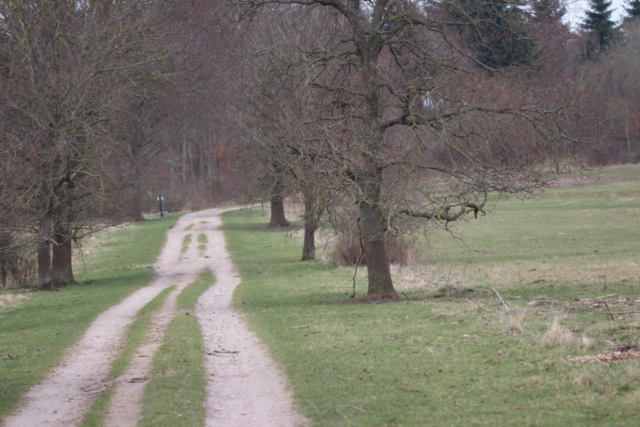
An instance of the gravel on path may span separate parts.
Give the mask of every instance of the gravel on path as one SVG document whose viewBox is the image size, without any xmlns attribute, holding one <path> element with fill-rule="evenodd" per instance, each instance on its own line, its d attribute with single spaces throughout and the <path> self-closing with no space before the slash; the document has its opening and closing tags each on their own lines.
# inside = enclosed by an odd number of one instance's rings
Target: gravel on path
<svg viewBox="0 0 640 427">
<path fill-rule="evenodd" d="M 310 423 L 295 411 L 292 397 L 281 372 L 257 337 L 249 330 L 232 304 L 232 293 L 240 281 L 239 276 L 225 248 L 224 234 L 217 228 L 221 225 L 221 210 L 214 209 L 185 215 L 168 233 L 168 238 L 155 266 L 156 272 L 150 285 L 137 291 L 96 318 L 79 341 L 68 350 L 60 365 L 54 369 L 46 379 L 29 390 L 22 405 L 2 422 L 4 427 L 20 427 L 43 426 L 60 427 L 77 426 L 82 420 L 92 403 L 109 384 L 107 380 L 111 363 L 121 349 L 123 333 L 138 311 L 167 287 L 175 284 L 180 289 L 195 280 L 200 273 L 209 267 L 216 277 L 216 284 L 202 295 L 196 307 L 196 312 L 202 328 L 207 350 L 208 393 L 206 426 L 267 426 L 272 427 L 304 425 Z M 121 427 L 136 426 L 145 381 L 133 387 L 117 384 L 108 419 L 108 425 Z M 174 306 L 177 292 L 172 292 L 158 319 L 158 328 L 150 336 L 151 347 L 142 347 L 138 350 L 148 356 L 144 363 L 134 362 L 131 368 L 120 380 L 149 377 L 152 357 L 160 342 Z M 205 250 L 197 249 L 197 235 L 201 233 L 207 234 L 208 242 Z M 182 254 L 181 249 L 183 239 L 189 232 L 193 237 L 189 249 Z M 192 223 L 192 229 L 185 230 Z"/>
</svg>

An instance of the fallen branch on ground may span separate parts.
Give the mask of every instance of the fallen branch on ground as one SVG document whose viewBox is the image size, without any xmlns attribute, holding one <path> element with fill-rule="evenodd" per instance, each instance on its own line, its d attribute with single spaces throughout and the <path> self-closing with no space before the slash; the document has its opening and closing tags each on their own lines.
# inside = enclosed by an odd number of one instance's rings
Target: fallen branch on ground
<svg viewBox="0 0 640 427">
<path fill-rule="evenodd" d="M 496 294 L 506 309 L 507 310 L 509 310 L 509 308 L 506 304 L 505 302 L 495 288 L 492 288 L 493 290 Z"/>
<path fill-rule="evenodd" d="M 493 314 L 488 310 L 486 309 L 481 306 L 475 301 L 470 298 L 468 299 L 475 304 L 482 310 L 490 314 Z"/>
<path fill-rule="evenodd" d="M 615 318 L 608 305 L 605 301 L 604 303 L 607 309 L 609 314 L 611 317 L 612 321 L 615 321 Z"/>
<path fill-rule="evenodd" d="M 602 299 L 615 296 L 615 294 L 611 294 L 609 295 L 605 295 L 605 296 L 594 299 L 581 299 L 578 301 L 589 301 L 596 300 L 594 301 L 602 300 Z"/>
</svg>

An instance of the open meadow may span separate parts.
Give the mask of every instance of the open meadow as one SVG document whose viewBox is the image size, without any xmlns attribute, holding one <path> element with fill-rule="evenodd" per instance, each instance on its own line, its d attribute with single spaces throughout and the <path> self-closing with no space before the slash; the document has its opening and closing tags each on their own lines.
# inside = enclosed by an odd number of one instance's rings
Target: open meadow
<svg viewBox="0 0 640 427">
<path fill-rule="evenodd" d="M 456 226 L 455 231 L 465 242 L 439 230 L 430 234 L 430 245 L 420 251 L 421 262 L 393 269 L 396 290 L 409 301 L 380 304 L 361 304 L 350 301 L 353 269 L 336 267 L 325 261 L 299 262 L 301 248 L 298 238 L 286 239 L 287 232 L 266 229 L 267 218 L 258 210 L 226 213 L 224 217 L 228 248 L 243 278 L 235 295 L 236 305 L 271 350 L 289 378 L 302 412 L 320 426 L 519 425 L 636 425 L 640 412 L 640 367 L 637 360 L 612 363 L 570 361 L 567 357 L 606 354 L 640 342 L 640 315 L 626 312 L 640 311 L 640 169 L 636 165 L 603 170 L 600 183 L 550 189 L 529 200 L 501 199 L 488 215 Z M 366 293 L 365 269 L 360 269 L 357 280 L 359 298 Z M 507 311 L 493 289 L 506 301 Z"/>
<path fill-rule="evenodd" d="M 332 242 L 322 236 L 317 261 L 301 262 L 301 231 L 295 228 L 267 229 L 268 217 L 258 208 L 227 212 L 223 217 L 227 247 L 243 279 L 234 295 L 235 304 L 285 372 L 301 414 L 318 426 L 567 425 L 634 426 L 640 413 L 640 367 L 637 349 L 640 339 L 640 301 L 640 166 L 626 166 L 599 170 L 599 179 L 568 180 L 528 200 L 500 199 L 488 214 L 456 225 L 451 234 L 435 228 L 428 233 L 428 245 L 416 247 L 409 265 L 391 267 L 401 302 L 367 304 L 351 299 L 353 268 L 336 267 L 329 261 Z M 3 306 L 0 310 L 0 418 L 11 412 L 32 385 L 42 381 L 98 314 L 151 281 L 153 263 L 176 216 L 148 221 L 103 233 L 85 245 L 85 260 L 77 265 L 79 283 L 53 292 L 38 292 L 28 289 L 2 290 Z M 142 404 L 142 425 L 203 425 L 205 421 L 204 360 L 219 360 L 203 349 L 201 332 L 195 317 L 187 316 L 198 297 L 214 280 L 205 275 L 178 296 L 178 310 L 156 355 Z M 151 320 L 167 296 L 168 289 L 141 309 L 128 330 L 107 379 L 110 383 L 124 372 L 154 324 Z M 204 259 L 209 239 L 192 224 L 177 239 L 176 255 Z M 84 418 L 83 426 L 104 426 L 113 389 L 107 388 Z M 358 299 L 366 294 L 366 269 L 360 268 L 356 278 Z M 289 219 L 296 219 L 296 211 L 288 212 Z"/>
</svg>

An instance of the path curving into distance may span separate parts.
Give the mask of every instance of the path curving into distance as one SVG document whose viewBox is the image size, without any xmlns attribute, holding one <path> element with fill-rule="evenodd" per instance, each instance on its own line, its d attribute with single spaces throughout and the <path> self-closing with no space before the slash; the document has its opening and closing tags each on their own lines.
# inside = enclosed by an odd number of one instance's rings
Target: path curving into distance
<svg viewBox="0 0 640 427">
<path fill-rule="evenodd" d="M 216 284 L 201 296 L 196 311 L 202 328 L 207 350 L 208 387 L 206 426 L 293 426 L 305 424 L 306 420 L 297 414 L 283 376 L 255 335 L 249 330 L 232 305 L 232 293 L 241 280 L 226 251 L 224 236 L 220 230 L 222 210 L 214 209 L 185 215 L 168 232 L 168 238 L 155 266 L 156 272 L 151 284 L 140 289 L 96 318 L 79 341 L 68 350 L 60 365 L 54 369 L 46 379 L 29 390 L 22 405 L 2 422 L 4 427 L 26 427 L 37 426 L 66 427 L 78 425 L 95 399 L 109 384 L 107 380 L 111 361 L 117 356 L 124 331 L 139 310 L 167 287 L 176 285 L 179 290 L 195 280 L 202 271 L 210 268 L 216 277 Z M 108 424 L 134 427 L 139 416 L 143 384 L 127 387 L 126 375 L 115 388 Z M 134 366 L 135 376 L 148 370 L 157 345 L 143 346 L 138 350 L 147 355 L 148 366 Z M 160 316 L 151 341 L 160 342 L 168 321 L 166 316 Z M 205 251 L 198 250 L 197 235 L 207 234 L 208 241 Z M 178 292 L 174 292 L 167 298 L 165 314 L 171 311 Z M 181 253 L 183 238 L 191 232 L 192 236 L 188 251 Z M 237 353 L 217 353 L 220 351 L 232 351 Z"/>
</svg>

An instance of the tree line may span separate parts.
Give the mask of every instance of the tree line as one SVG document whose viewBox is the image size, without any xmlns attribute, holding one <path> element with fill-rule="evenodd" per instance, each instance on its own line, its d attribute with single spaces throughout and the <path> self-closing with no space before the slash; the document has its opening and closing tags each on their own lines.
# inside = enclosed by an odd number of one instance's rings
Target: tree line
<svg viewBox="0 0 640 427">
<path fill-rule="evenodd" d="M 630 1 L 622 27 L 611 23 L 610 1 L 593 0 L 579 31 L 572 31 L 563 20 L 567 10 L 561 0 L 444 0 L 420 2 L 405 0 L 253 0 L 157 2 L 136 0 L 42 1 L 1 1 L 0 7 L 0 280 L 18 283 L 34 279 L 41 289 L 73 281 L 71 244 L 106 226 L 141 218 L 162 194 L 171 210 L 202 208 L 233 200 L 271 201 L 271 227 L 289 225 L 283 208 L 286 197 L 305 206 L 303 260 L 315 259 L 314 233 L 323 226 L 350 237 L 360 250 L 356 264 L 367 265 L 369 297 L 396 297 L 389 266 L 393 241 L 437 227 L 450 231 L 451 223 L 487 213 L 488 201 L 500 194 L 529 194 L 549 185 L 559 173 L 618 157 L 631 161 L 637 153 L 640 111 L 634 70 L 640 37 L 635 20 L 640 8 L 637 0 Z"/>
</svg>

